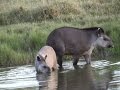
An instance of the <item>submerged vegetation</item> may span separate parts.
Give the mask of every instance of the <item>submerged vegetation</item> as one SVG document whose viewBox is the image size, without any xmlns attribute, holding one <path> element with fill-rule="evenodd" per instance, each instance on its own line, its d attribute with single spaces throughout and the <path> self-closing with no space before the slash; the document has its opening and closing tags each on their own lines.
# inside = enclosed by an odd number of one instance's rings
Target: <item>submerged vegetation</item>
<svg viewBox="0 0 120 90">
<path fill-rule="evenodd" d="M 120 32 L 120 4 L 119 0 L 110 0 L 112 1 L 106 0 L 60 0 L 62 1 L 56 0 L 1 0 L 0 3 L 0 66 L 2 67 L 15 65 L 28 64 L 33 63 L 36 53 L 45 43 L 47 37 L 50 32 L 56 28 L 64 26 L 71 26 L 80 28 L 98 26 L 104 28 L 105 31 L 109 31 L 111 33 L 109 33 L 114 42 L 115 48 L 107 50 L 111 56 L 118 56 L 120 52 L 120 44 L 119 40 Z"/>
</svg>

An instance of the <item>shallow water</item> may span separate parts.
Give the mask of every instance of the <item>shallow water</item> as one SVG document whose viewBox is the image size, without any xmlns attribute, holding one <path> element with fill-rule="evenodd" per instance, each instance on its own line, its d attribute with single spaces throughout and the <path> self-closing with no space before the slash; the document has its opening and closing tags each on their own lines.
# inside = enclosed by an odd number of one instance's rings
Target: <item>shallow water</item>
<svg viewBox="0 0 120 90">
<path fill-rule="evenodd" d="M 72 62 L 73 61 L 67 61 L 63 63 L 64 70 L 53 72 L 49 75 L 43 74 L 36 75 L 35 69 L 34 66 L 30 65 L 21 66 L 17 67 L 1 68 L 0 69 L 0 90 L 120 90 L 120 62 L 113 63 L 109 61 L 105 60 L 101 60 L 97 61 L 92 61 L 91 67 L 90 65 L 85 65 L 85 62 L 80 60 L 77 67 L 73 67 Z"/>
</svg>

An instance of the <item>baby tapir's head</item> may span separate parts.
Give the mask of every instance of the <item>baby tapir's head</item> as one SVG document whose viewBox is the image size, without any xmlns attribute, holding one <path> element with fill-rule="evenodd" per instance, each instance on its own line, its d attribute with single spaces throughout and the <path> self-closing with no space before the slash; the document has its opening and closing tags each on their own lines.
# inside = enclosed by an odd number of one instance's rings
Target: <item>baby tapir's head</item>
<svg viewBox="0 0 120 90">
<path fill-rule="evenodd" d="M 37 55 L 36 57 L 35 64 L 36 72 L 39 73 L 49 73 L 50 71 L 50 69 L 46 63 L 47 54 L 45 57 L 44 57 L 40 55 Z"/>
</svg>

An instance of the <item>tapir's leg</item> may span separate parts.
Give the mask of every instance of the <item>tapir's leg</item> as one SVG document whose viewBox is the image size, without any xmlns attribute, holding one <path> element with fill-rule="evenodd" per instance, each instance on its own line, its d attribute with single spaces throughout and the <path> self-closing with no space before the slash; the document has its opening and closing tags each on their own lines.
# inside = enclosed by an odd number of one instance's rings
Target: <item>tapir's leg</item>
<svg viewBox="0 0 120 90">
<path fill-rule="evenodd" d="M 91 64 L 91 55 L 87 55 L 89 54 L 85 55 L 84 56 L 85 60 L 87 64 Z"/>
<path fill-rule="evenodd" d="M 77 65 L 77 64 L 79 60 L 79 56 L 74 56 L 74 58 L 73 65 Z"/>
<path fill-rule="evenodd" d="M 62 43 L 58 45 L 56 50 L 56 54 L 58 58 L 58 61 L 57 59 L 59 66 L 59 68 L 62 68 L 62 63 L 63 59 L 62 61 L 65 51 L 64 43 L 63 45 Z"/>
<path fill-rule="evenodd" d="M 57 63 L 58 61 L 59 67 L 60 68 L 62 68 L 62 57 L 64 56 L 60 55 L 58 57 Z"/>
<path fill-rule="evenodd" d="M 63 60 L 62 56 L 63 57 L 65 52 L 65 48 L 63 40 L 59 39 L 61 38 L 56 38 L 53 44 L 52 45 L 52 46 L 56 53 L 57 57 L 57 62 L 59 66 L 59 68 L 62 68 L 62 58 Z"/>
</svg>

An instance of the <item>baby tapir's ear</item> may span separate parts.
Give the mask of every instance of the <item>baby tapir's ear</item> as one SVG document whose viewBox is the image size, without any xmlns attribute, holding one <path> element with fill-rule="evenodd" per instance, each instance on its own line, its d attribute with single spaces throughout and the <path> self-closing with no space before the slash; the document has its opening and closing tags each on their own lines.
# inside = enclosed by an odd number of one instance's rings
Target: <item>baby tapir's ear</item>
<svg viewBox="0 0 120 90">
<path fill-rule="evenodd" d="M 99 27 L 97 31 L 97 33 L 98 37 L 102 35 L 103 33 L 104 35 L 104 30 L 103 29 Z"/>
<path fill-rule="evenodd" d="M 38 56 L 37 55 L 37 60 L 40 61 L 40 57 Z"/>
<path fill-rule="evenodd" d="M 46 60 L 47 56 L 47 54 L 44 59 Z"/>
</svg>

